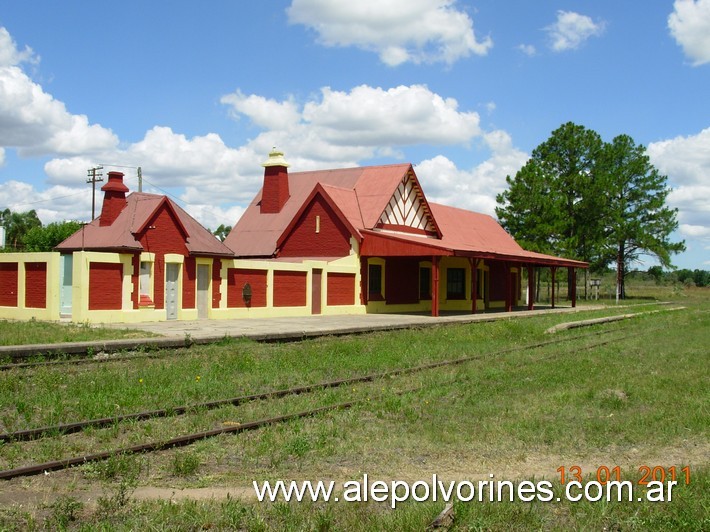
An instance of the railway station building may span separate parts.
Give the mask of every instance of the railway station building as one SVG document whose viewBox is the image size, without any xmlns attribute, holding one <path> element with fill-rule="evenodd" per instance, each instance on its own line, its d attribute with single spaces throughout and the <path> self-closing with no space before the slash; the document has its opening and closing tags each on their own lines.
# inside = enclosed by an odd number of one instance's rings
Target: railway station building
<svg viewBox="0 0 710 532">
<path fill-rule="evenodd" d="M 525 250 L 490 216 L 427 201 L 412 164 L 400 164 L 289 173 L 284 154 L 274 149 L 264 163 L 263 186 L 222 243 L 167 196 L 128 191 L 120 172 L 109 172 L 100 215 L 59 245 L 53 253 L 0 254 L 0 318 L 58 320 L 61 316 L 76 322 L 133 322 L 178 319 L 223 319 L 320 314 L 406 313 L 481 312 L 492 309 L 534 308 L 534 270 L 549 267 L 553 278 L 559 269 L 568 269 L 570 303 L 576 304 L 575 269 L 588 267 L 586 263 Z M 523 287 L 524 273 L 529 282 Z"/>
</svg>

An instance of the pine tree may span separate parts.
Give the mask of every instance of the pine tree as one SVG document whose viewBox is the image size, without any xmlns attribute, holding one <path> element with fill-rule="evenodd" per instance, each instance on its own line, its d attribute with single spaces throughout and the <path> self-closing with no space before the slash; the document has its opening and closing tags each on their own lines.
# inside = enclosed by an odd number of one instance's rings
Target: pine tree
<svg viewBox="0 0 710 532">
<path fill-rule="evenodd" d="M 605 193 L 604 215 L 600 221 L 604 224 L 605 246 L 605 260 L 616 263 L 617 275 L 617 293 L 619 298 L 625 298 L 624 281 L 632 263 L 637 261 L 642 253 L 656 257 L 662 266 L 667 268 L 671 266 L 671 255 L 685 250 L 684 242 L 670 242 L 670 234 L 678 228 L 677 209 L 670 209 L 665 203 L 670 190 L 667 186 L 667 176 L 660 174 L 650 162 L 644 146 L 635 144 L 634 140 L 627 135 L 620 135 L 605 145 L 600 158 L 600 167 Z"/>
<path fill-rule="evenodd" d="M 665 268 L 671 267 L 671 255 L 685 250 L 684 242 L 672 242 L 669 237 L 677 227 L 677 210 L 665 205 L 668 194 L 667 178 L 651 165 L 643 146 L 637 146 L 627 134 L 618 136 L 605 144 L 596 132 L 570 122 L 553 131 L 549 139 L 535 149 L 530 160 L 513 177 L 507 176 L 508 189 L 497 196 L 496 214 L 504 227 L 526 248 L 534 251 L 560 255 L 589 262 L 592 270 L 600 270 L 614 263 L 617 269 L 619 297 L 625 297 L 624 280 L 630 265 L 643 254 L 654 255 Z"/>
</svg>

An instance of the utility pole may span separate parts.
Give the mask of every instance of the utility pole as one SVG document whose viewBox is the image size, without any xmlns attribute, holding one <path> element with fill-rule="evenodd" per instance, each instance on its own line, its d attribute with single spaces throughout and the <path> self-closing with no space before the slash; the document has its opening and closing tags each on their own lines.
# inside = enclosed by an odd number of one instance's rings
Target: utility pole
<svg viewBox="0 0 710 532">
<path fill-rule="evenodd" d="M 139 167 L 137 167 L 138 187 L 138 192 L 142 192 L 142 169 L 139 165 Z"/>
<path fill-rule="evenodd" d="M 88 170 L 88 174 L 89 178 L 86 182 L 92 184 L 92 221 L 95 217 L 95 196 L 96 182 L 103 182 L 102 175 L 99 171 L 103 169 L 103 166 L 97 166 Z"/>
</svg>

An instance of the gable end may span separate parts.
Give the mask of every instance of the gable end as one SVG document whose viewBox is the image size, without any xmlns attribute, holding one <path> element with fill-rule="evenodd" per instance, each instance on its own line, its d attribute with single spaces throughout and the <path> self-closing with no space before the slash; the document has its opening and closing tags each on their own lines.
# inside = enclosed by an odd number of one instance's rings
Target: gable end
<svg viewBox="0 0 710 532">
<path fill-rule="evenodd" d="M 434 236 L 440 236 L 437 226 L 425 197 L 412 169 L 404 176 L 394 192 L 378 221 L 376 228 L 402 232 Z"/>
</svg>

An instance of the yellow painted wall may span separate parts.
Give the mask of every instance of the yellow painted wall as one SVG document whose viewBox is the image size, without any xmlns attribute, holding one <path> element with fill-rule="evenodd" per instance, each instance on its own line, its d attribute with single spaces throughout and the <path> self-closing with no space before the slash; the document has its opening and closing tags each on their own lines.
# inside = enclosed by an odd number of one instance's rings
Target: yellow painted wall
<svg viewBox="0 0 710 532">
<path fill-rule="evenodd" d="M 49 321 L 60 320 L 60 285 L 59 281 L 60 269 L 60 254 L 56 252 L 34 252 L 32 253 L 0 253 L 0 263 L 18 263 L 18 282 L 17 307 L 0 307 L 0 319 L 28 320 L 33 319 Z M 47 266 L 46 308 L 25 308 L 26 290 L 26 276 L 25 263 L 45 262 Z"/>
<path fill-rule="evenodd" d="M 313 269 L 322 269 L 321 302 L 321 315 L 365 314 L 366 308 L 360 304 L 360 289 L 361 279 L 358 255 L 352 254 L 348 256 L 330 261 L 320 260 L 305 260 L 301 262 L 287 262 L 278 260 L 248 260 L 242 259 L 222 260 L 221 279 L 221 297 L 219 309 L 212 309 L 212 316 L 223 319 L 279 317 L 291 317 L 312 315 Z M 232 308 L 227 308 L 227 293 L 228 287 L 227 272 L 231 268 L 267 270 L 267 303 L 266 307 Z M 295 307 L 273 307 L 273 280 L 275 271 L 299 271 L 307 273 L 306 285 L 306 305 Z M 355 275 L 355 290 L 354 305 L 327 306 L 327 273 L 346 273 Z"/>
<path fill-rule="evenodd" d="M 304 316 L 312 314 L 313 269 L 322 269 L 321 315 L 333 315 L 375 313 L 431 312 L 431 301 L 423 300 L 416 304 L 400 305 L 388 305 L 383 301 L 370 301 L 367 306 L 361 305 L 361 272 L 359 255 L 353 251 L 349 256 L 333 260 L 305 260 L 301 262 L 287 262 L 279 260 L 222 260 L 219 308 L 212 308 L 213 281 L 211 275 L 213 258 L 197 258 L 196 265 L 207 265 L 210 270 L 208 319 L 224 319 Z M 139 291 L 140 276 L 136 276 L 136 287 L 133 281 L 133 255 L 127 254 L 82 251 L 73 253 L 72 321 L 82 323 L 136 323 L 148 321 L 163 321 L 167 319 L 167 311 L 149 306 L 133 309 L 132 293 Z M 60 253 L 22 253 L 16 254 L 0 254 L 0 262 L 18 262 L 18 308 L 0 307 L 0 319 L 27 319 L 58 320 L 60 309 Z M 441 311 L 471 312 L 471 269 L 469 259 L 457 257 L 442 257 L 440 264 L 439 306 Z M 123 265 L 122 298 L 122 310 L 88 310 L 89 266 L 91 262 L 119 263 Z M 267 306 L 258 308 L 227 308 L 227 271 L 230 268 L 267 270 Z M 274 271 L 288 271 L 307 272 L 306 305 L 298 307 L 273 307 L 273 287 Z M 24 263 L 47 261 L 47 309 L 24 309 L 25 287 Z M 327 279 L 329 273 L 345 273 L 355 275 L 355 296 L 353 305 L 327 306 Z M 466 300 L 446 300 L 446 271 L 448 267 L 465 268 Z M 182 290 L 183 268 L 180 266 L 178 282 L 178 320 L 197 320 L 199 308 L 182 309 Z M 184 256 L 169 253 L 165 258 L 166 263 L 184 264 Z M 503 308 L 504 301 L 489 301 L 489 308 Z M 477 310 L 484 310 L 483 294 L 478 295 Z M 479 276 L 489 268 L 482 260 L 479 266 Z M 152 254 L 141 254 L 141 260 L 154 261 Z M 150 283 L 165 283 L 165 278 L 156 279 L 152 275 Z M 517 304 L 525 304 L 525 293 L 521 289 L 521 297 Z M 368 259 L 373 263 L 385 265 L 382 259 Z M 383 271 L 383 291 L 385 278 Z"/>
</svg>

